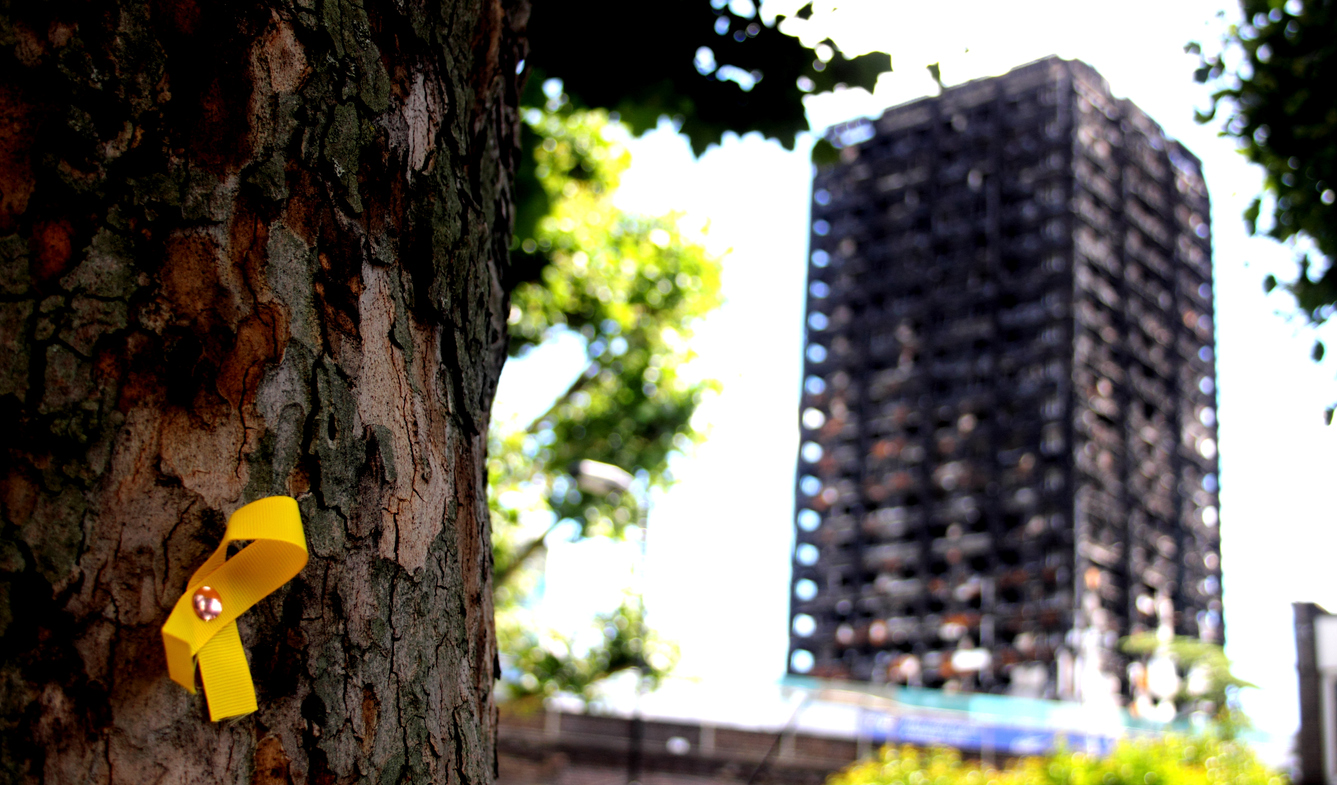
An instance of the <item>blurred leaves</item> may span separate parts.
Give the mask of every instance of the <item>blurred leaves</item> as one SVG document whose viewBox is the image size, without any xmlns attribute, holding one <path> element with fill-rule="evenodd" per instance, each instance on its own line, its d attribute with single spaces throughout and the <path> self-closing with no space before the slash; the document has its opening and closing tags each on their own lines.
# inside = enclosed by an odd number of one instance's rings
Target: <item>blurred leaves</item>
<svg viewBox="0 0 1337 785">
<path fill-rule="evenodd" d="M 840 159 L 840 150 L 828 140 L 823 138 L 816 140 L 813 146 L 811 154 L 812 161 L 815 166 L 822 168 L 835 165 Z"/>
<path fill-rule="evenodd" d="M 692 357 L 687 344 L 695 321 L 719 304 L 719 263 L 681 233 L 677 216 L 650 218 L 623 214 L 611 202 L 629 155 L 617 141 L 620 118 L 622 133 L 643 134 L 668 117 L 699 155 L 726 134 L 757 131 L 792 150 L 798 134 L 808 130 L 803 97 L 851 86 L 872 90 L 878 77 L 891 69 L 890 57 L 879 52 L 849 58 L 819 33 L 834 8 L 829 2 L 804 4 L 790 16 L 762 17 L 752 0 L 691 0 L 671 7 L 594 0 L 535 2 L 528 23 L 529 40 L 511 262 L 506 284 L 511 293 L 510 352 L 515 357 L 567 330 L 580 334 L 587 348 L 588 367 L 544 416 L 522 428 L 490 434 L 489 473 L 498 627 L 506 663 L 505 691 L 517 698 L 568 692 L 586 697 L 599 679 L 627 667 L 634 648 L 652 641 L 639 611 L 624 607 L 600 625 L 618 633 L 593 643 L 534 630 L 526 607 L 539 581 L 532 564 L 550 535 L 623 537 L 628 526 L 643 518 L 650 489 L 667 484 L 669 457 L 697 441 L 690 419 L 703 395 L 717 388 L 713 381 L 686 381 L 682 366 Z M 581 459 L 613 464 L 636 476 L 632 492 L 595 498 L 579 489 L 569 467 Z M 666 655 L 641 663 L 654 681 L 668 661 Z M 814 160 L 835 152 L 829 143 L 819 141 Z"/>
<path fill-rule="evenodd" d="M 531 81 L 559 78 L 576 108 L 598 107 L 617 112 L 636 135 L 655 128 L 661 116 L 673 119 L 698 155 L 729 131 L 742 135 L 755 130 L 792 150 L 798 133 L 809 130 L 802 101 L 804 95 L 831 91 L 843 86 L 872 89 L 879 75 L 891 70 L 890 56 L 880 52 L 846 58 L 828 39 L 806 46 L 800 38 L 812 38 L 823 17 L 835 8 L 807 3 L 791 17 L 762 18 L 752 0 L 693 0 L 673 4 L 671 12 L 661 5 L 614 2 L 610 0 L 551 0 L 535 4 L 529 21 Z"/>
<path fill-rule="evenodd" d="M 1192 637 L 1176 636 L 1165 642 L 1161 641 L 1154 632 L 1144 632 L 1125 637 L 1121 642 L 1121 648 L 1126 654 L 1148 657 L 1163 649 L 1174 662 L 1183 677 L 1179 693 L 1173 699 L 1177 706 L 1184 707 L 1182 713 L 1192 712 L 1203 701 L 1211 704 L 1211 713 L 1226 723 L 1238 724 L 1245 721 L 1241 714 L 1232 712 L 1230 697 L 1233 691 L 1243 688 L 1257 688 L 1254 684 L 1236 677 L 1231 670 L 1231 663 L 1221 646 Z"/>
<path fill-rule="evenodd" d="M 1337 4 L 1324 0 L 1240 0 L 1244 24 L 1229 27 L 1220 53 L 1204 54 L 1200 44 L 1190 43 L 1185 50 L 1201 57 L 1196 79 L 1214 86 L 1210 111 L 1198 113 L 1199 122 L 1207 123 L 1223 116 L 1222 135 L 1235 139 L 1244 155 L 1264 169 L 1266 201 L 1256 198 L 1243 215 L 1250 233 L 1256 233 L 1265 205 L 1271 214 L 1266 234 L 1279 241 L 1308 238 L 1322 255 L 1313 265 L 1307 255 L 1300 260 L 1301 272 L 1294 280 L 1279 285 L 1294 296 L 1299 309 L 1310 323 L 1319 324 L 1331 317 L 1337 305 L 1337 198 L 1337 105 L 1333 100 L 1333 85 L 1337 83 Z M 1272 278 L 1265 285 L 1269 291 L 1278 283 Z"/>
<path fill-rule="evenodd" d="M 601 678 L 628 667 L 630 655 L 649 645 L 659 654 L 644 661 L 646 678 L 656 682 L 673 659 L 671 650 L 655 642 L 639 610 L 626 605 L 596 626 L 618 632 L 597 639 L 535 629 L 529 609 L 545 540 L 559 530 L 571 537 L 621 537 L 647 513 L 643 506 L 652 488 L 667 485 L 670 455 L 690 449 L 697 439 L 690 420 L 702 396 L 718 386 L 713 381 L 686 381 L 681 369 L 693 356 L 687 344 L 696 322 L 719 304 L 720 264 L 680 229 L 678 215 L 652 218 L 624 213 L 613 204 L 612 196 L 631 158 L 619 141 L 629 134 L 600 110 L 575 110 L 559 92 L 523 114 L 533 163 L 522 169 L 542 194 L 543 213 L 518 222 L 512 255 L 534 272 L 514 285 L 509 323 L 511 355 L 520 356 L 567 330 L 580 335 L 585 344 L 587 365 L 575 382 L 534 423 L 494 424 L 489 447 L 489 491 L 493 514 L 494 576 L 499 635 L 503 646 L 506 693 L 517 698 L 567 692 L 586 697 Z M 582 492 L 571 470 L 582 459 L 616 465 L 635 476 L 631 492 L 601 496 Z"/>
<path fill-rule="evenodd" d="M 701 246 L 684 238 L 677 216 L 655 218 L 627 215 L 614 206 L 611 198 L 630 155 L 610 137 L 614 128 L 602 111 L 530 112 L 529 127 L 541 142 L 534 148 L 536 177 L 552 202 L 550 212 L 536 223 L 534 235 L 518 239 L 520 253 L 542 254 L 546 260 L 538 280 L 521 284 L 511 293 L 510 352 L 517 356 L 566 329 L 584 337 L 589 362 L 583 374 L 527 432 L 509 437 L 523 460 L 505 467 L 506 473 L 568 480 L 553 484 L 552 502 L 560 517 L 583 519 L 586 534 L 594 524 L 568 471 L 571 464 L 585 458 L 615 465 L 633 473 L 644 472 L 647 485 L 662 483 L 670 452 L 689 446 L 693 438 L 689 420 L 702 395 L 717 386 L 712 382 L 683 382 L 679 370 L 692 356 L 687 344 L 696 321 L 719 305 L 720 265 Z M 507 483 L 505 473 L 494 479 Z"/>
<path fill-rule="evenodd" d="M 1104 757 L 1068 751 L 1016 759 L 1003 769 L 995 769 L 975 760 L 965 761 L 956 750 L 920 750 L 910 747 L 886 747 L 874 758 L 857 763 L 828 778 L 828 785 L 984 785 L 1205 785 L 1217 783 L 1236 785 L 1284 785 L 1284 777 L 1264 766 L 1244 743 L 1209 737 L 1169 736 L 1120 741 L 1111 755 Z"/>
<path fill-rule="evenodd" d="M 933 63 L 926 66 L 931 78 L 932 78 L 941 92 L 945 87 L 941 74 L 940 63 Z"/>
<path fill-rule="evenodd" d="M 508 669 L 502 686 L 505 698 L 522 706 L 559 693 L 574 695 L 588 701 L 597 698 L 596 686 L 605 678 L 640 667 L 644 680 L 641 686 L 646 689 L 655 689 L 677 658 L 677 649 L 659 638 L 647 627 L 638 600 L 628 597 L 616 611 L 596 616 L 586 635 L 540 634 L 513 615 L 499 621 L 498 632 L 501 649 L 508 654 Z"/>
</svg>

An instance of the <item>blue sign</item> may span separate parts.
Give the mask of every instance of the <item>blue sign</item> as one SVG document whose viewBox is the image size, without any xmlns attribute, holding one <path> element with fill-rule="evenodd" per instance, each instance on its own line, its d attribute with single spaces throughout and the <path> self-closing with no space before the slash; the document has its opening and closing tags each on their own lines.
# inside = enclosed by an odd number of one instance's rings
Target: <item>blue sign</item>
<svg viewBox="0 0 1337 785">
<path fill-rule="evenodd" d="M 919 715 L 897 716 L 864 712 L 861 717 L 862 732 L 876 743 L 906 743 L 925 746 L 946 746 L 969 751 L 991 750 L 998 753 L 1021 755 L 1043 754 L 1061 747 L 1104 755 L 1112 751 L 1116 740 L 1106 736 L 1069 731 L 979 724 L 960 720 Z"/>
</svg>

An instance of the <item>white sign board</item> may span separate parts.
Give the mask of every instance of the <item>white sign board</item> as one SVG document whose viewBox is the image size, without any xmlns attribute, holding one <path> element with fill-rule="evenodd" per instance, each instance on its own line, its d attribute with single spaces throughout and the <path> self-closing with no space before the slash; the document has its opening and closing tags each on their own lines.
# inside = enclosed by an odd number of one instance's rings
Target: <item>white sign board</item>
<svg viewBox="0 0 1337 785">
<path fill-rule="evenodd" d="M 1321 671 L 1337 670 L 1337 615 L 1331 616 L 1319 616 L 1314 620 L 1315 640 L 1317 667 Z"/>
<path fill-rule="evenodd" d="M 1314 618 L 1314 633 L 1316 660 L 1320 683 L 1321 724 L 1324 744 L 1325 775 L 1327 783 L 1337 783 L 1337 701 L 1333 701 L 1337 694 L 1337 615 L 1323 615 Z"/>
</svg>

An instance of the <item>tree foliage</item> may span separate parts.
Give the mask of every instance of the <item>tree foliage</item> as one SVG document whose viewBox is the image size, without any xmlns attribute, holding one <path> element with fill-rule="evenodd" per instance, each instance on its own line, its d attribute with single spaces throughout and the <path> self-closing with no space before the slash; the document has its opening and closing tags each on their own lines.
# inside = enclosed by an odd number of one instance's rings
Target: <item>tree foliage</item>
<svg viewBox="0 0 1337 785">
<path fill-rule="evenodd" d="M 1120 741 L 1113 753 L 1103 758 L 1078 752 L 1061 751 L 1049 755 L 1023 758 L 999 770 L 974 761 L 964 761 L 955 750 L 922 751 L 909 747 L 886 747 L 873 759 L 855 764 L 828 779 L 828 785 L 991 785 L 1215 785 L 1282 785 L 1285 779 L 1262 764 L 1244 743 L 1208 737 L 1166 737 Z"/>
<path fill-rule="evenodd" d="M 797 134 L 809 129 L 801 99 L 809 93 L 831 91 L 842 85 L 872 89 L 879 75 L 891 69 L 890 56 L 878 52 L 847 59 L 828 39 L 807 47 L 800 38 L 815 11 L 813 2 L 803 6 L 791 17 L 762 18 L 751 0 L 677 3 L 670 14 L 654 4 L 630 4 L 604 0 L 558 1 L 536 4 L 531 19 L 531 65 L 536 76 L 560 78 L 576 106 L 615 110 L 636 135 L 654 128 L 663 115 L 674 119 L 698 155 L 728 132 L 743 134 L 756 131 L 793 149 Z M 618 31 L 590 42 L 593 28 Z"/>
<path fill-rule="evenodd" d="M 558 80 L 565 92 L 562 99 L 578 109 L 599 108 L 613 113 L 637 135 L 655 128 L 663 117 L 673 121 L 698 155 L 722 140 L 724 134 L 758 132 L 792 150 L 800 133 L 809 130 L 803 100 L 805 96 L 851 87 L 872 90 L 879 76 L 891 70 L 891 56 L 876 51 L 849 58 L 820 33 L 820 22 L 835 9 L 828 3 L 806 3 L 791 16 L 762 16 L 752 0 L 694 0 L 675 4 L 671 13 L 656 5 L 616 3 L 611 0 L 554 0 L 535 5 L 530 19 L 530 55 L 525 64 L 528 80 L 522 103 L 529 107 L 560 106 L 546 101 L 540 88 L 550 80 Z M 536 187 L 530 152 L 539 139 L 533 133 L 522 135 L 523 154 L 516 181 L 518 195 L 514 236 L 522 242 L 549 210 L 544 189 Z M 520 281 L 537 279 L 548 259 L 540 250 L 530 251 L 516 245 L 515 274 Z M 592 20 L 619 32 L 591 41 Z M 819 140 L 814 149 L 815 158 L 835 152 L 830 144 Z"/>
<path fill-rule="evenodd" d="M 1149 657 L 1163 652 L 1174 662 L 1178 671 L 1185 677 L 1181 680 L 1178 694 L 1172 699 L 1183 715 L 1203 709 L 1218 721 L 1227 735 L 1233 735 L 1237 727 L 1247 724 L 1247 720 L 1232 706 L 1234 693 L 1243 688 L 1257 688 L 1253 684 L 1234 675 L 1229 660 L 1221 646 L 1188 636 L 1176 636 L 1164 642 L 1153 632 L 1144 632 L 1125 637 L 1120 646 L 1125 653 L 1136 656 Z"/>
<path fill-rule="evenodd" d="M 615 674 L 637 669 L 643 688 L 654 689 L 677 660 L 677 650 L 673 645 L 662 640 L 646 624 L 643 608 L 637 598 L 626 597 L 618 609 L 597 615 L 586 630 L 575 632 L 541 631 L 512 614 L 499 628 L 500 641 L 509 659 L 503 681 L 505 697 L 514 706 L 537 709 L 537 703 L 549 695 L 563 693 L 589 701 L 597 698 L 597 686 Z"/>
<path fill-rule="evenodd" d="M 526 427 L 492 432 L 490 472 L 499 639 L 506 656 L 505 691 L 513 698 L 537 697 L 559 691 L 590 697 L 598 680 L 633 665 L 657 680 L 674 653 L 647 629 L 640 603 L 628 603 L 594 621 L 593 635 L 537 630 L 528 606 L 537 582 L 531 559 L 543 551 L 544 539 L 564 524 L 573 536 L 623 536 L 629 524 L 644 516 L 649 489 L 666 484 L 669 456 L 698 439 L 689 422 L 697 402 L 715 383 L 682 380 L 693 322 L 719 304 L 719 264 L 681 234 L 674 216 L 653 219 L 620 213 L 610 199 L 629 157 L 612 139 L 618 130 L 641 135 L 669 117 L 698 154 L 730 133 L 758 132 L 792 149 L 799 133 L 808 130 L 803 97 L 848 86 L 871 89 L 880 74 L 890 70 L 890 57 L 876 53 L 849 58 L 812 31 L 828 8 L 805 4 L 791 16 L 763 17 L 750 0 L 699 0 L 675 5 L 671 13 L 652 5 L 552 1 L 533 6 L 519 165 L 515 177 L 517 200 L 512 251 L 510 351 L 518 356 L 563 331 L 577 331 L 586 342 L 588 367 L 545 415 Z M 613 464 L 636 476 L 634 493 L 593 498 L 579 489 L 570 467 L 583 459 Z M 603 29 L 624 31 L 591 41 L 592 19 Z"/>
<path fill-rule="evenodd" d="M 523 284 L 512 293 L 511 351 L 518 355 L 564 329 L 579 332 L 586 342 L 590 366 L 537 427 L 543 446 L 533 457 L 542 472 L 559 474 L 580 458 L 601 461 L 633 471 L 644 468 L 656 482 L 676 436 L 686 430 L 688 418 L 706 384 L 680 384 L 678 368 L 689 356 L 686 344 L 693 322 L 719 304 L 719 264 L 701 246 L 684 238 L 675 216 L 648 218 L 626 214 L 613 205 L 612 195 L 630 159 L 624 148 L 607 138 L 617 130 L 602 111 L 532 112 L 529 125 L 541 142 L 535 149 L 536 171 L 541 185 L 552 200 L 550 213 L 537 225 L 536 237 L 521 241 L 545 253 L 549 261 L 540 281 Z M 561 511 L 573 515 L 578 509 L 566 506 Z"/>
<path fill-rule="evenodd" d="M 577 332 L 585 342 L 587 367 L 539 420 L 519 425 L 496 423 L 491 436 L 489 485 L 494 515 L 494 555 L 499 637 L 506 658 L 506 689 L 512 698 L 562 691 L 590 698 L 593 684 L 610 674 L 634 666 L 643 667 L 654 682 L 672 660 L 671 651 L 648 631 L 639 604 L 631 602 L 593 622 L 594 636 L 536 629 L 528 606 L 536 581 L 530 559 L 542 552 L 545 539 L 564 522 L 570 535 L 619 537 L 646 512 L 643 505 L 650 488 L 665 484 L 670 454 L 688 447 L 695 437 L 689 421 L 701 396 L 716 386 L 711 381 L 684 381 L 680 369 L 691 357 L 688 343 L 695 321 L 719 304 L 719 261 L 683 234 L 676 216 L 653 218 L 626 214 L 611 199 L 630 157 L 616 137 L 626 134 L 600 110 L 575 110 L 561 101 L 553 110 L 529 109 L 524 120 L 535 139 L 532 175 L 547 197 L 551 209 L 521 243 L 548 259 L 539 280 L 520 283 L 512 294 L 510 337 L 512 354 L 521 355 L 563 331 Z M 624 468 L 636 476 L 634 493 L 593 496 L 579 490 L 571 468 L 580 460 L 594 460 Z"/>
<path fill-rule="evenodd" d="M 1244 216 L 1251 234 L 1259 231 L 1265 208 L 1269 214 L 1265 234 L 1279 241 L 1303 238 L 1312 242 L 1317 254 L 1302 254 L 1297 278 L 1283 283 L 1268 275 L 1264 285 L 1269 291 L 1279 285 L 1293 295 L 1302 314 L 1313 324 L 1323 323 L 1337 311 L 1337 189 L 1337 104 L 1333 100 L 1333 85 L 1337 83 L 1337 4 L 1327 0 L 1241 0 L 1243 24 L 1229 26 L 1221 51 L 1203 55 L 1196 79 L 1214 85 L 1211 109 L 1197 117 L 1204 124 L 1224 114 L 1223 134 L 1236 140 L 1244 156 L 1265 170 L 1265 195 L 1253 200 Z M 1323 358 L 1323 344 L 1315 345 L 1315 360 Z M 1188 50 L 1202 54 L 1201 46 L 1193 42 Z"/>
</svg>

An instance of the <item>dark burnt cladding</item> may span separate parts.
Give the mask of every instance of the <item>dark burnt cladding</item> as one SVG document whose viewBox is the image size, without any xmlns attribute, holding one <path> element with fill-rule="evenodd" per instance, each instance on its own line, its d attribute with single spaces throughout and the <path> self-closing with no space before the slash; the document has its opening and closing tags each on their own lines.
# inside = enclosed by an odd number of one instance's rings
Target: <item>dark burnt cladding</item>
<svg viewBox="0 0 1337 785">
<path fill-rule="evenodd" d="M 1222 640 L 1209 203 L 1198 160 L 1130 102 L 1112 97 L 1103 79 L 1084 63 L 1050 58 L 831 130 L 841 162 L 818 172 L 814 184 L 791 619 L 790 673 L 1040 697 L 1120 701 L 1140 693 L 1146 674 L 1119 653 L 1119 638 L 1143 630 Z"/>
</svg>

